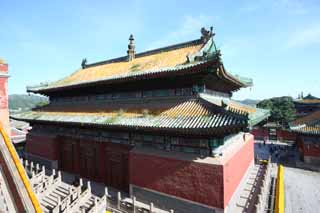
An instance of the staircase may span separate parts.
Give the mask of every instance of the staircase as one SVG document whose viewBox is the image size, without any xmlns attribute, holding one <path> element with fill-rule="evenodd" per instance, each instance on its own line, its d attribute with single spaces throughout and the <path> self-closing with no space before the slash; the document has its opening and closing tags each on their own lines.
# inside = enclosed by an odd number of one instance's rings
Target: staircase
<svg viewBox="0 0 320 213">
<path fill-rule="evenodd" d="M 84 213 L 91 213 L 104 212 L 106 208 L 106 196 L 99 197 L 91 193 L 91 184 L 89 180 L 85 187 L 83 183 L 81 178 L 80 181 L 79 186 L 74 186 L 74 185 L 63 182 L 61 178 L 61 172 L 53 170 L 51 175 L 47 175 L 44 167 L 40 168 L 38 164 L 35 165 L 27 160 L 21 160 L 24 167 L 29 178 L 30 178 L 30 182 L 39 200 L 43 212 L 48 213 L 62 213 L 66 212 Z"/>
</svg>

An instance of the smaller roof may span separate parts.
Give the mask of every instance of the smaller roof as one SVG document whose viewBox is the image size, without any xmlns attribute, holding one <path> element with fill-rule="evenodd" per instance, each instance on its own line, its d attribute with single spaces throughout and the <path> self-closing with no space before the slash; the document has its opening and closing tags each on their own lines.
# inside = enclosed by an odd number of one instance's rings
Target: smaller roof
<svg viewBox="0 0 320 213">
<path fill-rule="evenodd" d="M 299 118 L 294 121 L 290 123 L 290 129 L 295 132 L 316 135 L 320 135 L 320 110 L 317 111 L 303 117 Z"/>
<path fill-rule="evenodd" d="M 177 105 L 158 114 L 154 114 L 146 112 L 129 112 L 119 111 L 94 113 L 82 112 L 84 113 L 64 112 L 52 112 L 32 111 L 19 114 L 15 114 L 12 118 L 20 120 L 31 121 L 38 121 L 79 124 L 86 125 L 90 125 L 122 127 L 147 128 L 188 130 L 195 129 L 200 130 L 211 129 L 209 130 L 231 127 L 243 128 L 247 126 L 247 117 L 238 113 L 223 111 L 220 112 L 209 106 L 203 103 L 199 100 L 192 99 Z"/>
<path fill-rule="evenodd" d="M 312 113 L 297 119 L 292 122 L 291 123 L 292 126 L 307 125 L 309 126 L 320 125 L 320 110 L 319 110 L 317 111 L 316 111 Z"/>
<path fill-rule="evenodd" d="M 171 129 L 180 130 L 205 130 L 212 131 L 224 129 L 226 131 L 231 128 L 245 128 L 249 125 L 254 125 L 268 117 L 268 111 L 255 108 L 241 104 L 226 98 L 216 97 L 206 94 L 200 94 L 199 96 L 174 103 L 163 109 L 144 109 L 142 105 L 140 109 L 134 108 L 121 109 L 115 108 L 110 104 L 107 108 L 96 111 L 81 111 L 77 112 L 73 111 L 59 111 L 59 109 L 44 112 L 45 108 L 41 111 L 31 111 L 13 115 L 12 118 L 29 122 L 50 122 L 100 126 L 136 128 L 154 128 L 167 130 Z"/>
</svg>

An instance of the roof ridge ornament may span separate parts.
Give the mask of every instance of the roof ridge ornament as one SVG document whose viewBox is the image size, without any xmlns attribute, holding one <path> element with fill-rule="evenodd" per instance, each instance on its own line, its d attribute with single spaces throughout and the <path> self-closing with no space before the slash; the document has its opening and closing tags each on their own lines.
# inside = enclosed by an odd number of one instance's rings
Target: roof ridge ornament
<svg viewBox="0 0 320 213">
<path fill-rule="evenodd" d="M 81 63 L 82 70 L 83 68 L 84 70 L 87 66 L 87 60 L 88 59 L 84 58 Z"/>
<path fill-rule="evenodd" d="M 132 33 L 131 35 L 130 33 L 128 48 L 127 52 L 128 60 L 128 61 L 132 61 L 135 57 L 135 40 Z"/>
<path fill-rule="evenodd" d="M 204 27 L 201 28 L 201 39 L 203 43 L 206 43 L 209 39 L 215 35 L 215 33 L 213 33 L 213 28 L 211 25 L 210 30 L 206 30 L 206 28 Z"/>
</svg>

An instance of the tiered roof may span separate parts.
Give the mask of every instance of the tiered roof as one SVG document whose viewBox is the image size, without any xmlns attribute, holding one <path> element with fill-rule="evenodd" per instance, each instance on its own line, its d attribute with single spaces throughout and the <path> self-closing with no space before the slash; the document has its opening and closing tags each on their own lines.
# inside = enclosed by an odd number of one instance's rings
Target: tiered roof
<svg viewBox="0 0 320 213">
<path fill-rule="evenodd" d="M 306 116 L 299 118 L 291 123 L 290 126 L 291 129 L 296 132 L 301 133 L 313 135 L 320 135 L 320 110 L 317 111 L 312 113 Z"/>
<path fill-rule="evenodd" d="M 29 112 L 13 115 L 14 119 L 35 123 L 43 122 L 93 126 L 119 128 L 150 129 L 195 132 L 199 134 L 226 131 L 239 131 L 257 123 L 269 116 L 269 111 L 253 108 L 236 102 L 227 97 L 214 96 L 207 93 L 196 93 L 192 95 L 180 97 L 153 97 L 149 100 L 142 98 L 122 101 L 118 100 L 111 100 L 103 104 L 89 103 L 78 106 L 48 104 L 50 105 Z M 220 57 L 220 51 L 216 49 L 212 32 L 202 29 L 202 38 L 196 40 L 140 53 L 130 57 L 126 56 L 87 65 L 85 59 L 80 70 L 59 81 L 48 84 L 43 84 L 37 87 L 28 88 L 29 92 L 48 94 L 53 91 L 74 90 L 94 85 L 104 85 L 121 82 L 144 80 L 163 77 L 172 77 L 197 73 L 215 75 L 213 82 L 216 86 L 225 81 L 230 86 L 231 91 L 252 85 L 251 79 L 245 78 L 230 74 L 225 70 Z M 134 50 L 130 50 L 132 55 Z"/>
</svg>

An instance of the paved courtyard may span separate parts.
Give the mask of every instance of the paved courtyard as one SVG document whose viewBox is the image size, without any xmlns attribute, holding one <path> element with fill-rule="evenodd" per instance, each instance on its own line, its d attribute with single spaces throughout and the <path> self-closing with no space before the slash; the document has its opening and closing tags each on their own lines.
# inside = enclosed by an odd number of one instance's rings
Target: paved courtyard
<svg viewBox="0 0 320 213">
<path fill-rule="evenodd" d="M 310 213 L 319 212 L 320 204 L 320 173 L 311 171 L 293 168 L 285 167 L 284 171 L 285 193 L 285 213 Z"/>
</svg>

